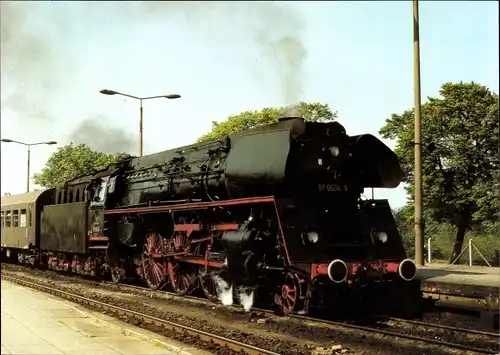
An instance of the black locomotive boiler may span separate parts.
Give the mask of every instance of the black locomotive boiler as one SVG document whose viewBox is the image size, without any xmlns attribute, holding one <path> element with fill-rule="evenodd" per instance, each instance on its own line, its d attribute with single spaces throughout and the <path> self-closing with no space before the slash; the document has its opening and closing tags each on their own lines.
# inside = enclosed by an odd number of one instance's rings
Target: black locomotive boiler
<svg viewBox="0 0 500 355">
<path fill-rule="evenodd" d="M 87 274 L 109 273 L 115 282 L 138 275 L 154 290 L 169 285 L 181 296 L 199 287 L 209 299 L 217 300 L 224 286 L 273 296 L 273 301 L 286 312 L 297 311 L 307 312 L 310 305 L 329 303 L 339 307 L 356 300 L 357 304 L 374 304 L 384 299 L 389 305 L 414 303 L 420 296 L 415 264 L 407 257 L 387 200 L 361 199 L 364 188 L 396 188 L 403 177 L 396 155 L 377 138 L 369 134 L 349 136 L 340 123 L 305 122 L 302 118 L 290 117 L 276 123 L 241 132 L 222 138 L 123 161 L 93 175 L 72 180 L 46 192 L 40 215 L 39 236 L 31 251 L 22 250 L 23 259 L 55 269 Z"/>
</svg>

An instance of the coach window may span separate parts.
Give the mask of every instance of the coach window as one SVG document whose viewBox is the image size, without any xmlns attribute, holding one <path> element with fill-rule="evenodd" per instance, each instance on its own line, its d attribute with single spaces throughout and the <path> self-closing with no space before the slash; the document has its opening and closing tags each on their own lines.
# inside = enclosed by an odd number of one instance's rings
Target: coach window
<svg viewBox="0 0 500 355">
<path fill-rule="evenodd" d="M 75 197 L 75 202 L 79 202 L 80 200 L 80 189 L 77 188 L 76 190 Z"/>
<path fill-rule="evenodd" d="M 62 202 L 62 194 L 60 190 L 59 189 L 58 196 L 57 204 L 61 204 Z"/>
<path fill-rule="evenodd" d="M 27 225 L 26 216 L 27 218 L 27 210 L 25 209 L 21 209 L 20 211 L 20 215 L 19 226 L 22 227 L 26 227 Z"/>
<path fill-rule="evenodd" d="M 11 211 L 6 211 L 5 214 L 5 227 L 11 227 Z"/>
<path fill-rule="evenodd" d="M 68 194 L 68 201 L 66 202 L 71 203 L 73 202 L 73 191 L 69 191 Z"/>
<path fill-rule="evenodd" d="M 19 210 L 13 210 L 12 213 L 12 227 L 19 227 Z"/>
</svg>

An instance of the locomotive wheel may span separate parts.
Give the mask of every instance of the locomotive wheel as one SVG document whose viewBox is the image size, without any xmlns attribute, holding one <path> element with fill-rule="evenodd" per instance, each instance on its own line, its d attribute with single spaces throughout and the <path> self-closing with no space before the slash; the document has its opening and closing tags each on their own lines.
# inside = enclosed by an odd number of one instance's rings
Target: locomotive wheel
<svg viewBox="0 0 500 355">
<path fill-rule="evenodd" d="M 171 285 L 173 289 L 178 295 L 182 296 L 187 294 L 191 290 L 194 283 L 196 277 L 194 273 L 191 273 L 185 270 L 181 264 L 174 262 L 170 263 L 169 262 L 168 271 Z"/>
<path fill-rule="evenodd" d="M 217 285 L 214 279 L 210 273 L 206 273 L 199 276 L 200 287 L 201 287 L 203 293 L 207 298 L 209 300 L 213 302 L 217 302 L 218 300 L 217 289 Z"/>
<path fill-rule="evenodd" d="M 149 287 L 154 290 L 160 289 L 164 284 L 166 280 L 166 274 L 163 265 L 162 250 L 163 252 L 163 239 L 159 233 L 151 233 L 144 239 L 142 258 L 142 265 L 145 279 Z"/>
<path fill-rule="evenodd" d="M 275 295 L 275 303 L 282 308 L 282 312 L 286 315 L 297 309 L 300 301 L 299 297 L 300 295 L 300 288 L 299 281 L 296 275 L 292 272 L 288 272 L 285 276 L 285 279 L 279 293 Z"/>
</svg>

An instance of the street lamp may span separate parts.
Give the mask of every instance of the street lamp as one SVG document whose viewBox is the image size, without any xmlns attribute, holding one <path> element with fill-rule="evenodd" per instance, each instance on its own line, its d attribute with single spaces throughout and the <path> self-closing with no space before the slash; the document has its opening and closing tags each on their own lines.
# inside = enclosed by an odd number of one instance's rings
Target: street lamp
<svg viewBox="0 0 500 355">
<path fill-rule="evenodd" d="M 413 37 L 414 71 L 414 106 L 414 159 L 415 169 L 414 174 L 415 214 L 414 218 L 415 228 L 415 261 L 418 266 L 424 266 L 424 244 L 423 215 L 422 190 L 422 171 L 421 148 L 421 103 L 420 60 L 419 21 L 419 13 L 418 0 L 413 0 Z"/>
<path fill-rule="evenodd" d="M 140 97 L 119 92 L 112 90 L 107 89 L 103 89 L 98 92 L 105 95 L 119 95 L 139 100 L 140 104 L 140 111 L 139 134 L 139 156 L 142 157 L 143 153 L 143 106 L 142 104 L 143 100 L 155 99 L 160 98 L 173 99 L 177 99 L 181 97 L 181 96 L 177 94 L 157 95 L 158 96 Z"/>
<path fill-rule="evenodd" d="M 44 144 L 47 145 L 54 145 L 58 143 L 55 141 L 49 141 L 33 143 L 26 143 L 18 141 L 5 138 L 0 140 L 3 142 L 8 143 L 15 143 L 27 146 L 27 192 L 31 191 L 30 190 L 30 150 L 31 146 L 40 145 Z"/>
</svg>

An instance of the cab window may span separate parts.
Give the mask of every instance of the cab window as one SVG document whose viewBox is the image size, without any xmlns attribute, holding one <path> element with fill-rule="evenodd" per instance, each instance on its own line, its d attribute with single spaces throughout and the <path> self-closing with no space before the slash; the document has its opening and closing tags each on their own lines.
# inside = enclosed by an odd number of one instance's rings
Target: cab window
<svg viewBox="0 0 500 355">
<path fill-rule="evenodd" d="M 1 226 L 4 227 L 4 211 L 1 211 Z"/>
<path fill-rule="evenodd" d="M 107 177 L 102 179 L 100 183 L 93 188 L 92 195 L 92 200 L 91 204 L 94 205 L 100 205 L 104 204 L 106 194 L 108 179 Z"/>
<path fill-rule="evenodd" d="M 19 227 L 19 211 L 17 210 L 13 210 L 12 213 L 12 227 Z"/>
</svg>

